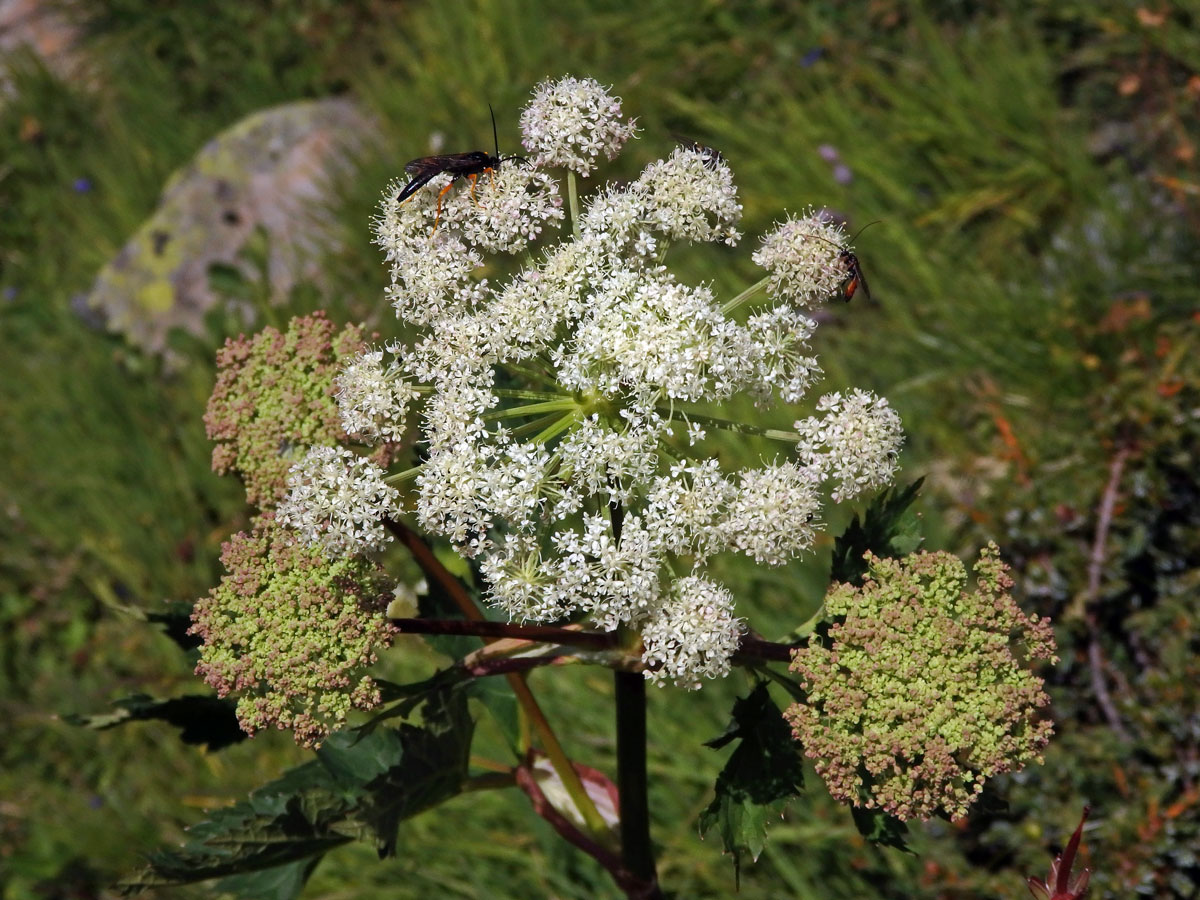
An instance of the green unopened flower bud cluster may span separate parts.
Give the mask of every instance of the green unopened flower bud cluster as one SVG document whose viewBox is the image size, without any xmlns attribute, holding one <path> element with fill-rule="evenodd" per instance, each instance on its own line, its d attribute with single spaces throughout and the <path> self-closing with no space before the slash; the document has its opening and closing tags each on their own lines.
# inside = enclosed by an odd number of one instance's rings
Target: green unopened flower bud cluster
<svg viewBox="0 0 1200 900">
<path fill-rule="evenodd" d="M 248 502 L 263 509 L 272 508 L 288 494 L 287 478 L 290 467 L 303 457 L 311 445 L 332 445 L 347 439 L 333 397 L 335 390 L 334 381 L 345 363 L 364 348 L 361 328 L 351 325 L 339 330 L 320 313 L 293 319 L 285 333 L 269 327 L 254 336 L 229 339 L 217 355 L 218 377 L 204 416 L 208 437 L 216 442 L 212 462 L 215 472 L 238 472 L 244 480 Z"/>
<path fill-rule="evenodd" d="M 361 671 L 375 662 L 375 650 L 389 645 L 397 631 L 383 615 L 393 595 L 378 565 L 362 556 L 330 560 L 322 549 L 296 540 L 267 513 L 258 519 L 252 531 L 237 534 L 223 546 L 222 562 L 228 573 L 217 587 L 195 604 L 191 632 L 204 640 L 197 672 L 222 696 L 238 692 L 237 716 L 242 729 L 251 734 L 268 727 L 292 730 L 298 743 L 311 747 L 342 725 L 351 709 L 370 709 L 380 701 L 378 687 Z"/>
<path fill-rule="evenodd" d="M 827 614 L 834 622 L 826 642 L 815 641 L 795 652 L 792 665 L 807 692 L 807 702 L 791 705 L 785 716 L 835 798 L 868 808 L 877 808 L 903 819 L 931 817 L 941 809 L 952 817 L 964 816 L 988 777 L 1020 768 L 1039 757 L 1052 732 L 1052 724 L 1037 715 L 1049 702 L 1041 679 L 1028 670 L 1031 659 L 1057 659 L 1049 620 L 1026 616 L 1007 592 L 1012 584 L 993 544 L 976 563 L 977 589 L 967 591 L 969 577 L 964 564 L 951 554 L 922 552 L 899 560 L 868 556 L 870 572 L 861 587 L 839 584 L 826 597 Z"/>
</svg>

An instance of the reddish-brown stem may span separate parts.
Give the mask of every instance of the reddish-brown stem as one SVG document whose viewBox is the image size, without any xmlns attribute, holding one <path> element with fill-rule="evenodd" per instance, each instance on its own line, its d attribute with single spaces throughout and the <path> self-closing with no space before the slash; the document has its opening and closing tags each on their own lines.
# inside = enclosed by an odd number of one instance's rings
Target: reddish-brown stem
<svg viewBox="0 0 1200 900">
<path fill-rule="evenodd" d="M 404 632 L 416 634 L 444 634 L 465 635 L 496 639 L 508 639 L 568 646 L 575 646 L 602 651 L 618 648 L 619 640 L 616 633 L 587 632 L 571 627 L 544 626 L 485 621 L 473 621 L 406 618 L 390 620 Z M 766 661 L 789 662 L 796 645 L 778 643 L 747 635 L 742 640 L 732 659 L 736 665 Z"/>
<path fill-rule="evenodd" d="M 486 621 L 443 620 L 414 618 L 399 618 L 389 620 L 405 633 L 465 635 L 494 638 L 506 638 L 568 646 L 578 646 L 599 650 L 611 649 L 617 645 L 615 633 L 590 632 L 569 628 Z"/>
<path fill-rule="evenodd" d="M 515 769 L 516 783 L 530 798 L 536 813 L 550 824 L 560 836 L 599 862 L 610 874 L 616 883 L 630 900 L 661 900 L 662 896 L 656 880 L 650 881 L 635 876 L 624 864 L 619 854 L 582 832 L 569 820 L 552 806 L 538 783 L 531 766 L 527 763 Z"/>
</svg>

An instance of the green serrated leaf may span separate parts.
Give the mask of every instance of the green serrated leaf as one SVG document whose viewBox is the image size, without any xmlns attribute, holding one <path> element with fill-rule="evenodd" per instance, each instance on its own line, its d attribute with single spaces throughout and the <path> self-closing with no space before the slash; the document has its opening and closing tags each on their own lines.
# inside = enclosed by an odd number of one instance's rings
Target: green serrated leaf
<svg viewBox="0 0 1200 900">
<path fill-rule="evenodd" d="M 160 701 L 142 693 L 114 701 L 116 712 L 91 715 L 64 715 L 63 720 L 71 724 L 101 730 L 136 721 L 161 720 L 180 728 L 180 738 L 185 744 L 204 745 L 212 752 L 246 739 L 247 735 L 240 728 L 235 712 L 235 704 L 228 700 L 206 695 L 190 695 Z"/>
<path fill-rule="evenodd" d="M 183 650 L 189 651 L 199 647 L 203 642 L 199 637 L 188 633 L 191 623 L 192 603 L 185 601 L 172 601 L 166 604 L 166 610 L 159 612 L 148 612 L 144 615 L 147 621 L 161 625 L 165 634 Z"/>
<path fill-rule="evenodd" d="M 320 855 L 269 869 L 227 877 L 219 881 L 215 886 L 216 892 L 250 900 L 294 900 L 299 897 L 307 881 L 323 857 Z"/>
<path fill-rule="evenodd" d="M 905 840 L 908 829 L 903 821 L 879 810 L 851 807 L 852 818 L 859 833 L 867 840 L 878 845 L 892 847 L 907 853 L 912 853 Z"/>
<path fill-rule="evenodd" d="M 846 529 L 836 540 L 831 565 L 831 583 L 861 584 L 867 568 L 862 556 L 868 551 L 882 557 L 899 557 L 907 555 L 917 550 L 923 539 L 919 518 L 912 507 L 924 479 L 920 478 L 902 490 L 893 488 L 877 496 L 864 513 L 861 520 L 856 515 Z"/>
<path fill-rule="evenodd" d="M 353 839 L 370 840 L 382 856 L 394 853 L 398 823 L 457 794 L 466 775 L 472 727 L 463 689 L 453 687 L 428 694 L 422 707 L 422 724 L 332 735 L 317 752 L 317 760 L 295 768 L 232 807 L 215 811 L 208 820 L 190 828 L 183 848 L 154 854 L 147 867 L 119 883 L 127 895 L 155 885 L 180 884 L 289 866 L 317 856 Z"/>
<path fill-rule="evenodd" d="M 803 778 L 802 757 L 782 714 L 771 698 L 765 682 L 760 682 L 748 697 L 735 701 L 730 723 L 723 734 L 705 744 L 718 749 L 736 739 L 740 741 L 716 780 L 714 801 L 701 813 L 699 824 L 702 834 L 717 826 L 725 851 L 733 854 L 736 870 L 740 871 L 741 858 L 746 852 L 756 861 L 765 845 L 767 820 L 780 815 L 789 800 L 800 792 Z"/>
</svg>

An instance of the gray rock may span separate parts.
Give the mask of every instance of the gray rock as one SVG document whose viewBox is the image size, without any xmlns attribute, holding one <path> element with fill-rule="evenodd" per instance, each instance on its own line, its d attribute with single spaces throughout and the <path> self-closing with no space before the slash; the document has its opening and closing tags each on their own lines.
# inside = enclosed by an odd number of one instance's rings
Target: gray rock
<svg viewBox="0 0 1200 900">
<path fill-rule="evenodd" d="M 257 112 L 215 137 L 166 183 L 158 210 L 138 230 L 115 258 L 101 270 L 88 297 L 88 305 L 104 314 L 109 329 L 120 333 L 145 352 L 167 355 L 167 334 L 176 327 L 201 337 L 206 315 L 224 300 L 210 288 L 209 269 L 218 264 L 234 267 L 250 282 L 261 281 L 263 273 L 249 263 L 243 251 L 261 227 L 266 237 L 266 287 L 273 303 L 285 299 L 295 285 L 306 280 L 321 285 L 320 258 L 335 238 L 322 218 L 328 176 L 347 164 L 349 153 L 372 139 L 378 129 L 349 99 L 330 99 L 295 103 Z M 247 326 L 256 318 L 255 309 L 240 309 Z"/>
</svg>

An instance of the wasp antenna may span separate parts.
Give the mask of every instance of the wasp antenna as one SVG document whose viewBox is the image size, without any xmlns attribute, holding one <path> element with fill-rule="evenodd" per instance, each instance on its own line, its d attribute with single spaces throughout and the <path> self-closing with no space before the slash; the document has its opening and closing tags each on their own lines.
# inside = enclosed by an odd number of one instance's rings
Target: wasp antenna
<svg viewBox="0 0 1200 900">
<path fill-rule="evenodd" d="M 496 122 L 494 112 L 494 110 L 489 101 L 489 108 L 493 129 L 495 152 L 496 157 L 499 158 L 498 139 L 498 135 Z"/>
<path fill-rule="evenodd" d="M 860 228 L 849 240 L 847 243 L 851 243 L 868 228 L 875 224 L 880 224 L 883 220 L 873 220 Z"/>
</svg>

